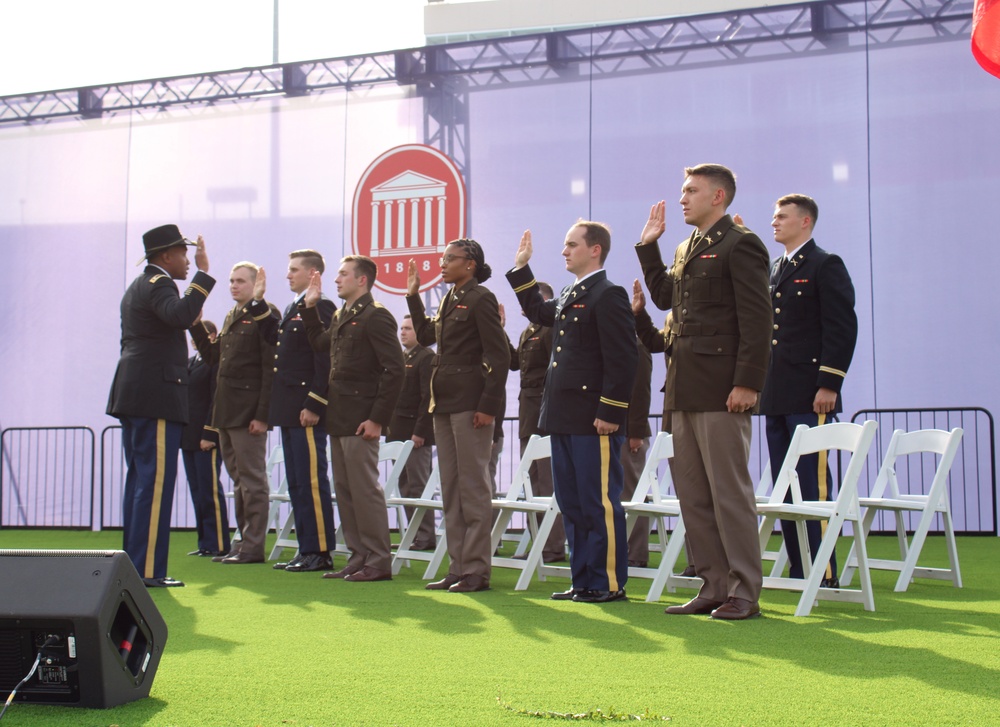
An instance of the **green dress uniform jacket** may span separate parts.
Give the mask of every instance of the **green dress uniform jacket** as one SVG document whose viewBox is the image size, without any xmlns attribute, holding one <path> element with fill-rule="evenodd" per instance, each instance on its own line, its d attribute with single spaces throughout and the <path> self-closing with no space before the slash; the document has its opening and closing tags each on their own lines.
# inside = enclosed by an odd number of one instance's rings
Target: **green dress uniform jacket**
<svg viewBox="0 0 1000 727">
<path fill-rule="evenodd" d="M 509 365 L 509 346 L 505 331 L 500 324 L 498 303 L 493 293 L 472 278 L 461 287 L 450 289 L 434 318 L 427 319 L 419 294 L 406 297 L 417 339 L 423 346 L 437 343 L 439 353 L 433 358 L 431 388 L 433 413 L 445 414 L 474 411 L 496 417 L 503 417 L 505 389 Z"/>
<path fill-rule="evenodd" d="M 538 427 L 545 377 L 551 355 L 552 335 L 552 328 L 531 322 L 521 334 L 517 348 L 510 347 L 511 357 L 510 369 L 520 371 L 519 414 L 519 438 L 525 438 L 535 434 L 545 436 L 546 432 Z"/>
<path fill-rule="evenodd" d="M 267 423 L 274 371 L 273 363 L 275 347 L 266 341 L 260 324 L 268 317 L 278 318 L 278 310 L 271 306 L 255 318 L 247 305 L 234 307 L 227 315 L 215 343 L 211 342 L 203 325 L 193 326 L 191 333 L 200 354 L 211 365 L 219 367 L 212 419 L 212 427 L 224 429 L 248 426 L 253 419 Z"/>
<path fill-rule="evenodd" d="M 415 435 L 424 439 L 424 446 L 434 445 L 433 419 L 428 410 L 430 399 L 431 363 L 434 355 L 432 351 L 418 344 L 410 352 L 404 352 L 405 375 L 403 385 L 390 426 L 390 434 L 386 441 L 408 441 Z"/>
<path fill-rule="evenodd" d="M 726 214 L 697 243 L 695 236 L 677 246 L 671 267 L 664 266 L 658 244 L 637 245 L 636 249 L 651 299 L 660 309 L 673 309 L 671 363 L 668 367 L 664 409 L 668 411 L 727 411 L 726 401 L 735 385 L 761 391 L 766 377 L 770 347 L 772 319 L 768 282 L 769 256 L 762 241 L 745 227 L 736 224 Z"/>
<path fill-rule="evenodd" d="M 301 303 L 299 307 L 310 343 L 315 351 L 328 351 L 330 358 L 330 375 L 326 416 L 327 433 L 331 436 L 354 436 L 362 422 L 370 420 L 388 429 L 403 383 L 405 369 L 402 352 L 396 337 L 398 328 L 395 318 L 385 307 L 375 301 L 370 293 L 365 293 L 349 308 L 344 306 L 337 310 L 328 329 L 324 329 L 316 308 L 310 308 Z"/>
</svg>

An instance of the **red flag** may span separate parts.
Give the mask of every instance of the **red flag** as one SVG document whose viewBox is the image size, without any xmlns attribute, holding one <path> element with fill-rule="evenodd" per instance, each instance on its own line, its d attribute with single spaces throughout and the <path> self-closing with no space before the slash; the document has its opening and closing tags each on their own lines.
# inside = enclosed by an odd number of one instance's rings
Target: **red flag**
<svg viewBox="0 0 1000 727">
<path fill-rule="evenodd" d="M 971 42 L 973 55 L 983 69 L 995 76 L 1000 77 L 1000 0 L 975 0 L 973 15 Z"/>
</svg>

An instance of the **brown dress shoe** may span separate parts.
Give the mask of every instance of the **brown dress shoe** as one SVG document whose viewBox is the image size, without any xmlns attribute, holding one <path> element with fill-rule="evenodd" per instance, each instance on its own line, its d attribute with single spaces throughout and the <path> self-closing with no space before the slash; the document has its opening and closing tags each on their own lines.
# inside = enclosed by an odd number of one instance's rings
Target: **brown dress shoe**
<svg viewBox="0 0 1000 727">
<path fill-rule="evenodd" d="M 716 609 L 722 606 L 724 602 L 720 602 L 700 597 L 695 597 L 688 602 L 682 605 L 675 605 L 666 608 L 664 613 L 674 615 L 702 615 L 711 613 Z"/>
<path fill-rule="evenodd" d="M 697 577 L 696 571 L 694 566 L 688 564 L 684 569 L 679 575 L 682 577 Z"/>
<path fill-rule="evenodd" d="M 263 563 L 264 559 L 263 556 L 252 556 L 248 554 L 238 553 L 230 556 L 228 556 L 220 561 L 224 564 L 244 564 Z"/>
<path fill-rule="evenodd" d="M 425 587 L 426 590 L 448 590 L 453 585 L 461 581 L 461 577 L 451 574 L 449 574 L 439 581 L 428 583 Z"/>
<path fill-rule="evenodd" d="M 481 576 L 471 574 L 463 577 L 456 583 L 449 587 L 449 592 L 460 593 L 469 593 L 490 590 L 489 580 Z"/>
<path fill-rule="evenodd" d="M 730 597 L 726 602 L 711 612 L 712 619 L 733 620 L 743 620 L 760 616 L 761 615 L 759 604 L 745 599 L 734 597 Z"/>
<path fill-rule="evenodd" d="M 392 575 L 391 571 L 383 570 L 368 566 L 364 566 L 363 568 L 345 576 L 344 580 L 348 582 L 366 582 L 385 581 L 392 580 Z"/>
<path fill-rule="evenodd" d="M 360 567 L 347 565 L 343 569 L 333 572 L 328 572 L 323 574 L 322 578 L 327 579 L 342 579 L 362 569 Z"/>
<path fill-rule="evenodd" d="M 217 555 L 211 558 L 212 562 L 221 562 L 228 558 L 237 556 L 240 553 L 237 551 L 230 551 L 230 552 Z"/>
</svg>

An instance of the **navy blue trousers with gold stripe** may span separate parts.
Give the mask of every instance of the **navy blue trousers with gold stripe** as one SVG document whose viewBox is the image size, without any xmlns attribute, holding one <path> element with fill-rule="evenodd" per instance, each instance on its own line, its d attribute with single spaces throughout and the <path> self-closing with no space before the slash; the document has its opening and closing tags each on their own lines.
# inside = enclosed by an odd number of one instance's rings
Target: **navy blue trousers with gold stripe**
<svg viewBox="0 0 1000 727">
<path fill-rule="evenodd" d="M 612 591 L 622 590 L 627 580 L 628 551 L 624 511 L 621 504 L 623 473 L 620 457 L 624 434 L 606 436 L 553 434 L 551 438 L 552 454 L 551 458 L 555 496 L 563 517 L 569 545 L 573 588 Z"/>
<path fill-rule="evenodd" d="M 125 463 L 127 469 L 123 502 L 123 547 L 142 578 L 164 578 L 167 574 L 170 524 L 175 486 L 182 425 L 164 420 L 138 417 L 121 417 Z"/>
<path fill-rule="evenodd" d="M 230 549 L 229 522 L 224 493 L 220 481 L 220 474 L 222 461 L 218 446 L 208 451 L 196 450 L 182 450 L 182 457 L 195 512 L 198 549 L 206 551 L 228 553 Z"/>
<path fill-rule="evenodd" d="M 796 415 L 766 416 L 766 435 L 773 477 L 777 475 L 787 453 L 795 429 L 800 423 L 812 427 L 828 422 L 828 416 L 810 413 Z M 827 451 L 800 457 L 796 470 L 803 499 L 814 500 L 833 500 L 832 477 L 828 466 Z M 795 522 L 782 520 L 781 524 L 785 546 L 789 561 L 789 578 L 804 578 L 804 573 Z M 815 554 L 819 548 L 826 525 L 826 521 L 806 520 L 806 527 L 810 551 Z M 834 550 L 824 578 L 832 578 L 837 576 L 836 554 Z M 784 501 L 791 502 L 790 492 Z"/>
<path fill-rule="evenodd" d="M 325 427 L 321 424 L 310 427 L 281 427 L 285 471 L 288 481 L 288 490 L 294 517 L 298 545 L 301 554 L 326 553 L 335 548 L 335 526 L 333 516 L 331 490 L 326 449 L 327 437 Z"/>
</svg>

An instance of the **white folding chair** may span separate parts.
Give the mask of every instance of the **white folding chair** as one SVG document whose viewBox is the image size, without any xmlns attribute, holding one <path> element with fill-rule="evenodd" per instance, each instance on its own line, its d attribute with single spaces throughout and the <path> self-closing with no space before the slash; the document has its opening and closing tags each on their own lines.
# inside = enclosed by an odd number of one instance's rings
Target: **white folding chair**
<svg viewBox="0 0 1000 727">
<path fill-rule="evenodd" d="M 900 559 L 868 559 L 869 568 L 896 571 L 900 574 L 894 588 L 897 593 L 906 591 L 914 577 L 949 580 L 958 588 L 962 587 L 957 548 L 947 489 L 948 477 L 962 440 L 963 429 L 955 428 L 949 431 L 935 429 L 921 430 L 908 433 L 901 430 L 894 430 L 870 497 L 858 498 L 863 510 L 863 532 L 866 538 L 879 511 L 888 511 L 894 514 L 900 554 Z M 932 482 L 925 493 L 909 493 L 901 492 L 897 475 L 898 458 L 922 454 L 939 455 L 939 459 Z M 950 568 L 918 567 L 917 562 L 935 516 L 940 516 L 943 523 Z M 842 583 L 848 585 L 858 565 L 855 550 L 852 546 L 843 570 Z M 920 515 L 911 541 L 907 543 L 907 530 L 904 515 L 908 512 Z M 915 478 L 908 478 L 908 484 L 913 485 Z"/>
<path fill-rule="evenodd" d="M 396 521 L 401 535 L 405 530 L 405 512 L 402 506 L 390 504 L 389 500 L 400 495 L 399 488 L 399 480 L 414 446 L 412 440 L 405 441 L 381 442 L 379 450 L 379 461 L 393 463 L 386 476 L 383 490 L 387 503 L 387 507 L 396 511 Z"/>
<path fill-rule="evenodd" d="M 646 462 L 630 501 L 622 504 L 626 515 L 626 532 L 630 535 L 639 517 L 647 517 L 655 520 L 659 543 L 662 554 L 658 568 L 628 567 L 629 577 L 650 578 L 652 582 L 646 600 L 650 602 L 658 601 L 664 589 L 673 592 L 679 587 L 701 588 L 702 578 L 682 576 L 673 572 L 684 545 L 685 529 L 677 496 L 672 490 L 672 481 L 667 461 L 674 454 L 672 437 L 669 433 L 659 432 L 648 452 Z M 667 517 L 676 518 L 672 534 L 667 537 Z"/>
<path fill-rule="evenodd" d="M 762 472 L 755 491 L 756 504 L 768 503 L 773 482 L 771 464 L 769 460 Z M 762 560 L 774 562 L 770 576 L 780 576 L 788 561 L 786 549 L 782 538 L 779 550 L 762 550 Z"/>
<path fill-rule="evenodd" d="M 493 555 L 492 560 L 493 567 L 510 568 L 521 571 L 514 590 L 525 590 L 529 585 L 532 575 L 537 573 L 541 581 L 550 575 L 570 575 L 569 567 L 548 565 L 543 562 L 543 550 L 559 510 L 554 497 L 535 496 L 532 491 L 529 468 L 535 461 L 551 458 L 551 445 L 549 436 L 531 435 L 505 497 L 492 500 L 492 504 L 498 515 L 492 530 L 491 552 L 495 553 L 515 513 L 525 514 L 526 525 L 525 532 L 530 534 L 530 542 L 523 559 Z M 536 514 L 542 514 L 541 524 L 536 521 Z M 523 550 L 523 539 L 519 539 L 519 550 Z"/>
<path fill-rule="evenodd" d="M 758 504 L 757 508 L 763 519 L 760 529 L 760 547 L 764 550 L 778 520 L 795 520 L 805 577 L 801 579 L 771 576 L 764 578 L 763 586 L 803 592 L 794 615 L 808 616 L 816 600 L 860 602 L 866 610 L 873 611 L 875 607 L 857 493 L 857 485 L 877 428 L 876 421 L 866 421 L 863 425 L 837 422 L 810 428 L 803 424 L 797 427 L 767 503 Z M 827 450 L 839 450 L 851 453 L 850 462 L 844 472 L 836 501 L 803 500 L 796 471 L 797 462 L 801 456 Z M 852 522 L 861 584 L 859 590 L 820 588 L 821 582 L 845 521 Z M 828 522 L 817 553 L 811 554 L 805 526 L 806 520 L 824 520 Z M 786 493 L 791 493 L 791 503 L 784 502 Z"/>
<path fill-rule="evenodd" d="M 402 566 L 412 560 L 423 561 L 428 563 L 422 579 L 429 580 L 435 576 L 444 560 L 447 550 L 446 536 L 444 530 L 444 510 L 440 492 L 440 471 L 435 464 L 422 493 L 419 497 L 403 497 L 398 492 L 398 481 L 395 495 L 387 497 L 387 504 L 392 507 L 410 507 L 414 510 L 393 556 L 392 565 L 392 574 L 398 574 Z M 424 517 L 430 517 L 433 521 L 437 512 L 441 512 L 441 522 L 436 531 L 437 544 L 433 552 L 412 550 L 412 546 Z"/>
</svg>

